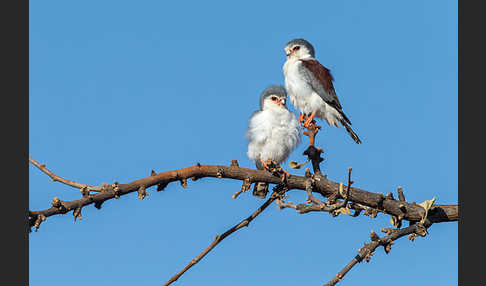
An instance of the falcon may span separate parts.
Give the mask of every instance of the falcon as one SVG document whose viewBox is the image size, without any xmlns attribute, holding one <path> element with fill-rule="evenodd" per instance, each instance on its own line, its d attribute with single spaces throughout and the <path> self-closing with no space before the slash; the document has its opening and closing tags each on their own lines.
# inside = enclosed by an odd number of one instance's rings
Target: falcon
<svg viewBox="0 0 486 286">
<path fill-rule="evenodd" d="M 290 97 L 292 103 L 300 112 L 299 121 L 305 129 L 312 123 L 314 118 L 320 118 L 326 120 L 329 125 L 340 128 L 339 124 L 343 125 L 346 130 L 352 138 L 359 145 L 361 141 L 356 133 L 351 128 L 351 122 L 344 112 L 337 96 L 333 84 L 333 77 L 330 71 L 315 59 L 315 51 L 312 45 L 307 41 L 303 39 L 293 39 L 285 45 L 285 51 L 287 59 L 283 67 L 283 71 L 285 79 L 285 85 Z"/>
<path fill-rule="evenodd" d="M 286 102 L 287 94 L 283 86 L 279 85 L 272 85 L 265 89 L 260 96 L 260 110 L 254 112 L 249 119 L 249 126 L 246 135 L 249 142 L 247 154 L 249 158 L 255 162 L 257 169 L 262 170 L 266 168 L 272 161 L 278 165 L 282 162 L 287 159 L 292 150 L 300 143 L 300 139 L 299 124 L 294 114 L 287 109 Z M 265 198 L 268 191 L 268 183 L 262 182 L 257 182 L 254 186 L 253 195 L 260 198 Z M 287 175 L 289 173 L 282 171 Z"/>
</svg>

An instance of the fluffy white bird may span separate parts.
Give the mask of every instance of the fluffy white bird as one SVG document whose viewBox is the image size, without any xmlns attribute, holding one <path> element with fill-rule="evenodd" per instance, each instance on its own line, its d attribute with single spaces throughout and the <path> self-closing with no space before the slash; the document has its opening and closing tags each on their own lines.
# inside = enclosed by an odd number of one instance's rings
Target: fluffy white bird
<svg viewBox="0 0 486 286">
<path fill-rule="evenodd" d="M 303 39 L 295 39 L 285 44 L 285 50 L 287 59 L 283 67 L 286 88 L 290 96 L 291 103 L 301 112 L 299 118 L 299 122 L 304 121 L 304 116 L 307 118 L 302 126 L 308 127 L 315 117 L 325 119 L 329 125 L 340 127 L 339 123 L 343 125 L 349 134 L 356 143 L 360 145 L 361 141 L 356 133 L 351 128 L 351 122 L 344 113 L 333 86 L 333 78 L 329 70 L 322 65 L 314 58 L 315 54 L 313 46 L 307 41 Z"/>
<path fill-rule="evenodd" d="M 260 97 L 260 110 L 253 113 L 249 120 L 249 126 L 246 135 L 249 141 L 247 154 L 249 158 L 255 162 L 257 169 L 263 170 L 269 161 L 273 161 L 278 164 L 284 161 L 300 142 L 299 124 L 294 114 L 287 109 L 286 102 L 287 94 L 283 86 L 278 85 L 274 85 L 265 89 Z M 268 184 L 263 182 L 259 182 L 254 185 L 253 195 L 264 199 L 268 191 Z"/>
</svg>

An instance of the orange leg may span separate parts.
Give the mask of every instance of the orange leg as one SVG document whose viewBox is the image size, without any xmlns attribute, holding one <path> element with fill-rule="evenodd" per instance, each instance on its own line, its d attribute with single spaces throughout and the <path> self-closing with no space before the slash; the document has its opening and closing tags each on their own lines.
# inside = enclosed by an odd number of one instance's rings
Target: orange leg
<svg viewBox="0 0 486 286">
<path fill-rule="evenodd" d="M 301 112 L 299 116 L 298 122 L 301 123 L 304 121 L 304 116 L 302 112 Z"/>
<path fill-rule="evenodd" d="M 290 177 L 290 173 L 289 173 L 283 169 L 280 165 L 281 164 L 277 164 L 276 167 L 281 174 L 282 179 L 286 180 L 285 179 L 286 177 Z M 270 158 L 266 160 L 268 161 L 263 161 L 265 160 L 261 159 L 260 160 L 265 169 L 270 171 L 270 169 L 269 165 L 271 164 L 272 160 L 271 158 Z"/>
<path fill-rule="evenodd" d="M 290 177 L 290 173 L 289 173 L 283 169 L 281 167 L 281 172 L 282 172 L 281 176 L 284 180 L 285 178 L 286 177 Z"/>
<path fill-rule="evenodd" d="M 268 159 L 266 163 L 263 159 L 260 159 L 261 162 L 265 168 L 265 169 L 269 169 L 268 164 L 269 163 L 271 162 L 271 159 Z"/>
<path fill-rule="evenodd" d="M 317 110 L 316 110 L 311 113 L 311 114 L 306 120 L 303 125 L 304 128 L 306 128 L 313 122 L 313 118 L 314 118 L 317 112 Z"/>
</svg>

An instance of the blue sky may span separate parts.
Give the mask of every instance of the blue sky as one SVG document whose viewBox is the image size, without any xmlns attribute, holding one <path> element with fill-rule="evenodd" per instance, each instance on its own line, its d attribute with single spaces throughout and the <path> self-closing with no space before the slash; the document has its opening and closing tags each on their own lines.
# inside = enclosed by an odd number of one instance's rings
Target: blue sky
<svg viewBox="0 0 486 286">
<path fill-rule="evenodd" d="M 242 1 L 236 4 L 225 1 L 88 1 L 30 1 L 30 59 L 29 154 L 58 174 L 86 184 L 124 183 L 149 175 L 152 169 L 159 172 L 196 164 L 228 164 L 236 158 L 243 167 L 254 167 L 246 155 L 247 142 L 244 137 L 249 117 L 257 108 L 260 92 L 270 84 L 283 84 L 284 44 L 293 38 L 302 37 L 314 44 L 317 59 L 332 71 L 338 96 L 363 144 L 357 146 L 344 131 L 324 124 L 316 142 L 325 151 L 322 168 L 331 180 L 346 182 L 347 167 L 352 166 L 355 186 L 369 191 L 387 193 L 401 185 L 408 201 L 422 202 L 435 196 L 439 204 L 457 204 L 457 1 Z M 48 218 L 39 231 L 30 235 L 30 281 L 32 285 L 51 285 L 53 280 L 68 281 L 70 285 L 161 285 L 209 244 L 213 238 L 253 212 L 263 202 L 247 193 L 235 200 L 230 197 L 240 188 L 240 181 L 204 179 L 195 182 L 189 181 L 187 190 L 174 183 L 158 194 L 149 188 L 149 196 L 142 202 L 133 194 L 105 203 L 101 211 L 90 206 L 83 210 L 83 219 L 75 224 L 71 214 Z M 291 209 L 280 210 L 273 204 L 248 227 L 227 238 L 173 285 L 321 285 L 337 273 L 369 238 L 369 231 L 391 226 L 388 216 L 354 218 L 341 216 L 334 218 L 325 213 L 299 215 Z M 358 265 L 342 280 L 341 285 L 371 284 L 376 285 L 409 285 L 412 280 L 420 284 L 457 285 L 457 222 L 433 225 L 427 237 L 410 242 L 405 238 L 396 242 L 389 255 L 379 248 L 371 262 Z M 45 209 L 55 196 L 68 200 L 79 198 L 79 191 L 51 181 L 31 165 L 30 170 L 30 210 Z M 307 138 L 288 158 L 302 163 Z M 290 201 L 305 202 L 303 192 L 292 191 Z M 303 174 L 303 170 L 292 170 L 293 174 Z"/>
</svg>

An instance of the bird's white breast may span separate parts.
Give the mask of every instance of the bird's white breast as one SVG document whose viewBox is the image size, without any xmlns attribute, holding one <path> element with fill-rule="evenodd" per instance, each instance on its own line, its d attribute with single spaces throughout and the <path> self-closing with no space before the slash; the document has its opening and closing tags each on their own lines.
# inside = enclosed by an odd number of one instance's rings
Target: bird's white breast
<svg viewBox="0 0 486 286">
<path fill-rule="evenodd" d="M 339 126 L 337 123 L 341 116 L 336 110 L 325 102 L 315 91 L 310 83 L 311 79 L 307 78 L 305 74 L 300 71 L 304 68 L 301 61 L 297 59 L 289 59 L 284 64 L 283 69 L 285 80 L 285 86 L 289 94 L 290 99 L 293 105 L 301 112 L 305 114 L 309 114 L 316 110 L 317 110 L 316 117 L 323 118 L 331 125 Z"/>
<path fill-rule="evenodd" d="M 271 159 L 279 163 L 285 160 L 293 149 L 297 146 L 300 141 L 300 134 L 297 121 L 294 114 L 286 109 L 281 108 L 277 109 L 268 109 L 258 112 L 250 118 L 249 126 L 247 136 L 249 140 L 248 151 L 248 157 L 254 161 L 262 159 L 264 160 Z"/>
</svg>

